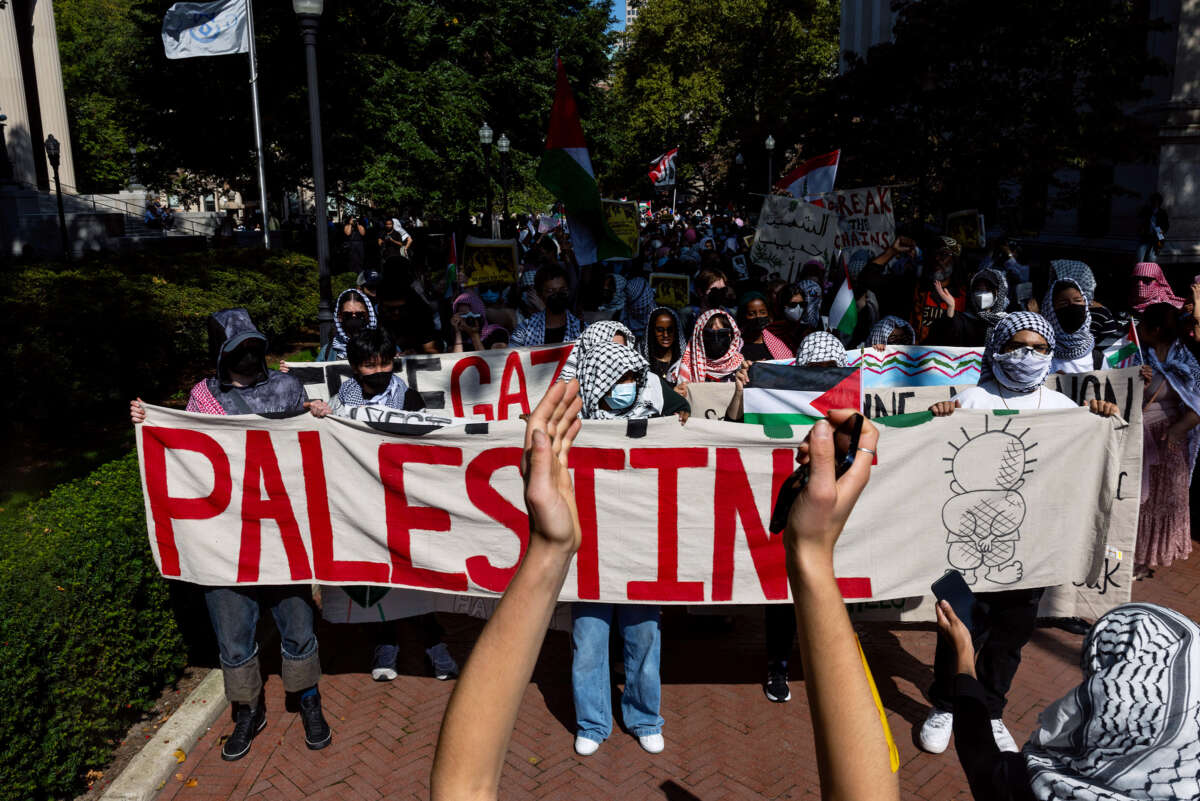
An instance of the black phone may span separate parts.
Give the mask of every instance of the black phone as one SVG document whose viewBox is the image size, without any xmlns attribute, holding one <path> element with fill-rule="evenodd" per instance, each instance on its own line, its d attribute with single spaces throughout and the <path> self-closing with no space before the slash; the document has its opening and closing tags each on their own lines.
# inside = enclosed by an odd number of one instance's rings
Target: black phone
<svg viewBox="0 0 1200 801">
<path fill-rule="evenodd" d="M 776 499 L 769 526 L 770 533 L 777 534 L 782 532 L 786 526 L 791 507 L 808 482 L 810 465 L 804 464 L 786 479 Z M 841 427 L 835 430 L 834 436 L 835 448 L 835 474 L 840 478 L 852 465 L 858 450 L 864 419 L 861 414 L 855 414 L 847 423 L 851 429 L 845 433 Z"/>
<path fill-rule="evenodd" d="M 949 603 L 955 614 L 959 618 L 974 638 L 977 630 L 977 622 L 979 604 L 972 591 L 965 581 L 961 573 L 952 570 L 947 572 L 930 586 L 935 598 L 939 601 L 945 600 Z"/>
</svg>

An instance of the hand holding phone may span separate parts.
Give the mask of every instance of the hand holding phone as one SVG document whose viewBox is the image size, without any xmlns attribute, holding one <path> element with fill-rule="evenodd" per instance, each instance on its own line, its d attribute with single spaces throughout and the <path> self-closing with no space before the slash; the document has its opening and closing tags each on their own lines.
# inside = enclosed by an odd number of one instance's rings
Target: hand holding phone
<svg viewBox="0 0 1200 801">
<path fill-rule="evenodd" d="M 973 638 L 979 630 L 979 604 L 972 591 L 964 579 L 961 573 L 952 570 L 947 572 L 930 586 L 935 597 L 939 602 L 944 601 L 949 603 L 955 615 L 964 625 Z"/>
<path fill-rule="evenodd" d="M 776 499 L 769 526 L 770 532 L 778 534 L 785 529 L 792 506 L 809 481 L 810 463 L 804 461 L 784 483 Z M 835 476 L 840 477 L 853 465 L 855 456 L 858 452 L 865 418 L 857 413 L 835 429 L 834 435 L 835 455 Z"/>
</svg>

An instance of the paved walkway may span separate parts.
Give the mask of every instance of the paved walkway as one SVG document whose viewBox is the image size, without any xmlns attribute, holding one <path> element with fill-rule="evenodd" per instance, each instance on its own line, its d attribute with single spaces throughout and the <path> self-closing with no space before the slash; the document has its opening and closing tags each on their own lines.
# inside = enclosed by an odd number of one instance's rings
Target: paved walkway
<svg viewBox="0 0 1200 801">
<path fill-rule="evenodd" d="M 501 786 L 504 799 L 595 799 L 693 801 L 732 799 L 818 799 L 819 792 L 809 714 L 802 682 L 792 681 L 793 701 L 775 705 L 766 700 L 759 684 L 763 667 L 762 621 L 758 616 L 737 617 L 729 627 L 721 619 L 671 610 L 664 616 L 662 710 L 667 748 L 660 756 L 645 754 L 631 735 L 619 730 L 592 757 L 580 758 L 573 753 L 573 715 L 569 678 L 570 644 L 566 634 L 551 631 L 521 709 Z M 350 636 L 354 629 L 324 624 L 320 633 L 327 675 L 321 683 L 326 713 L 335 734 L 332 746 L 320 752 L 307 751 L 297 715 L 286 712 L 276 669 L 267 684 L 268 724 L 245 759 L 232 764 L 220 761 L 218 740 L 231 729 L 226 716 L 202 738 L 181 768 L 183 780 L 171 779 L 158 795 L 160 801 L 327 799 L 425 799 L 440 720 L 453 684 L 429 678 L 416 639 L 398 667 L 403 675 L 392 683 L 373 683 L 364 672 L 370 663 L 369 647 Z M 935 635 L 928 626 L 863 624 L 858 627 L 900 751 L 903 798 L 967 801 L 971 798 L 952 750 L 935 757 L 917 750 L 914 730 L 927 712 L 920 690 L 930 681 Z M 1038 711 L 1079 682 L 1078 655 L 1082 637 L 1054 629 L 1038 629 L 1026 650 L 1011 693 L 1005 721 L 1020 744 L 1035 728 Z M 1135 584 L 1133 598 L 1163 604 L 1200 619 L 1200 556 Z M 481 627 L 480 620 L 445 615 L 451 650 L 462 661 Z"/>
</svg>

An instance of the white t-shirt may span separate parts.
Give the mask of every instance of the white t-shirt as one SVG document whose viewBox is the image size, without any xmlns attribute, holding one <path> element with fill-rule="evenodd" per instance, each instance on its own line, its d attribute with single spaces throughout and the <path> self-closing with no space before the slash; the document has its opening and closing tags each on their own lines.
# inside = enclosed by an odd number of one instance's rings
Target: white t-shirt
<svg viewBox="0 0 1200 801">
<path fill-rule="evenodd" d="M 992 379 L 970 388 L 956 395 L 953 399 L 961 403 L 962 408 L 972 409 L 995 410 L 1011 409 L 1018 410 L 1079 408 L 1070 398 L 1061 393 L 1043 386 L 1032 392 L 1023 394 L 1013 392 L 1001 386 Z"/>
<path fill-rule="evenodd" d="M 1087 372 L 1094 370 L 1094 366 L 1093 353 L 1090 351 L 1077 358 L 1072 360 L 1053 358 L 1051 364 L 1050 373 L 1075 374 Z"/>
</svg>

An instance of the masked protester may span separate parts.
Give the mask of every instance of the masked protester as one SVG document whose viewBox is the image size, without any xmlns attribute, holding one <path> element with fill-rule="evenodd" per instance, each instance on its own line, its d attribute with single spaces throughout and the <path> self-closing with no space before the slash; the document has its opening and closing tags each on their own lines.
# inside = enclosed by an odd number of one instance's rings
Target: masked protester
<svg viewBox="0 0 1200 801">
<path fill-rule="evenodd" d="M 535 276 L 534 289 L 543 309 L 531 315 L 513 332 L 510 343 L 514 346 L 529 346 L 577 341 L 583 330 L 583 324 L 568 308 L 570 304 L 566 270 L 556 265 L 539 268 Z"/>
<path fill-rule="evenodd" d="M 866 344 L 878 350 L 885 350 L 888 345 L 915 345 L 915 331 L 908 322 L 896 316 L 890 315 L 883 318 L 872 327 L 867 337 Z"/>
<path fill-rule="evenodd" d="M 331 731 L 323 716 L 318 685 L 321 673 L 310 588 L 303 585 L 283 586 L 207 587 L 204 595 L 217 640 L 226 696 L 232 703 L 234 730 L 222 743 L 221 754 L 225 761 L 236 761 L 247 754 L 255 737 L 267 724 L 256 632 L 261 602 L 269 605 L 280 636 L 282 684 L 286 692 L 297 695 L 307 748 L 314 750 L 324 749 L 331 741 Z M 186 411 L 220 415 L 287 413 L 302 412 L 308 400 L 303 384 L 293 376 L 266 368 L 267 338 L 256 329 L 246 309 L 236 308 L 215 312 L 208 320 L 210 343 L 217 375 L 201 381 L 192 388 Z M 131 402 L 131 418 L 136 425 L 145 421 L 145 412 L 139 399 Z"/>
<path fill-rule="evenodd" d="M 744 342 L 742 350 L 743 358 L 752 362 L 773 359 L 787 359 L 792 357 L 792 353 L 785 343 L 767 329 L 771 319 L 765 296 L 761 292 L 747 292 L 740 298 L 738 315 Z"/>
<path fill-rule="evenodd" d="M 683 352 L 678 373 L 680 382 L 693 382 L 730 381 L 743 364 L 742 350 L 743 340 L 739 329 L 731 316 L 722 309 L 710 309 L 702 314 L 697 321 L 690 340 Z"/>
<path fill-rule="evenodd" d="M 482 331 L 486 321 L 486 312 L 483 301 L 472 292 L 468 291 L 461 294 L 455 298 L 452 305 L 453 315 L 450 321 L 454 336 L 451 352 L 457 353 L 483 350 Z"/>
<path fill-rule="evenodd" d="M 983 354 L 980 383 L 958 394 L 955 400 L 937 403 L 930 409 L 937 417 L 952 414 L 956 408 L 999 410 L 1062 409 L 1076 407 L 1070 398 L 1045 386 L 1056 342 L 1050 323 L 1039 314 L 1028 312 L 1011 313 L 995 325 Z M 977 633 L 983 642 L 978 655 L 978 675 L 985 692 L 985 701 L 996 746 L 1002 751 L 1017 752 L 1016 744 L 1002 719 L 1008 689 L 1020 663 L 1020 651 L 1033 632 L 1043 588 L 976 593 L 976 598 L 988 607 L 987 629 Z M 918 735 L 921 747 L 930 753 L 941 753 L 947 748 L 954 725 L 954 688 L 956 657 L 954 646 L 945 635 L 939 635 L 934 667 L 934 680 L 927 695 L 934 704 Z M 1002 584 L 1011 582 L 1005 571 L 1020 570 L 1019 564 L 1004 564 L 1009 558 L 1002 546 L 983 554 L 975 544 L 961 541 L 951 548 L 950 564 L 964 574 L 969 585 L 978 581 L 977 571 L 983 571 L 989 580 Z M 1093 400 L 1087 405 L 1094 413 L 1108 417 L 1118 413 L 1115 404 Z"/>
<path fill-rule="evenodd" d="M 335 336 L 318 352 L 317 361 L 333 361 L 346 359 L 347 341 L 361 331 L 377 327 L 374 307 L 370 299 L 359 290 L 352 288 L 344 291 L 338 297 L 336 306 L 337 310 L 334 321 Z"/>
<path fill-rule="evenodd" d="M 965 292 L 955 286 L 957 262 L 962 248 L 956 240 L 942 236 L 934 250 L 932 264 L 927 266 L 916 291 L 911 322 L 917 335 L 917 344 L 922 343 L 929 335 L 931 327 L 938 319 L 964 310 L 966 303 Z"/>
<path fill-rule="evenodd" d="M 312 401 L 309 411 L 318 418 L 329 414 L 347 417 L 353 407 L 370 406 L 418 412 L 426 407 L 421 395 L 407 386 L 395 369 L 396 344 L 385 330 L 369 329 L 358 334 L 349 341 L 347 355 L 354 377 L 343 382 L 336 396 L 328 403 Z M 384 594 L 393 594 L 389 602 L 393 608 L 406 610 L 404 618 L 418 633 L 436 679 L 448 680 L 460 672 L 444 641 L 444 631 L 435 618 L 429 593 L 402 589 L 378 587 L 346 587 L 345 591 L 365 606 L 368 596 L 378 599 Z M 396 663 L 399 651 L 398 625 L 394 622 L 382 622 L 371 627 L 375 645 L 371 676 L 375 681 L 389 681 L 397 678 Z"/>
<path fill-rule="evenodd" d="M 1135 265 L 1133 272 L 1133 282 L 1130 300 L 1130 305 L 1135 315 L 1139 315 L 1151 305 L 1157 303 L 1168 303 L 1178 308 L 1183 305 L 1183 299 L 1175 295 L 1159 264 L 1148 262 L 1142 262 Z"/>
<path fill-rule="evenodd" d="M 577 368 L 579 363 L 590 350 L 604 343 L 614 343 L 632 348 L 634 338 L 631 331 L 624 324 L 611 320 L 606 320 L 593 323 L 582 334 L 571 351 L 559 377 L 559 381 L 569 381 L 577 376 Z"/>
<path fill-rule="evenodd" d="M 1171 303 L 1159 303 L 1146 306 L 1137 329 L 1142 351 L 1144 390 L 1143 423 L 1143 474 L 1138 532 L 1135 554 L 1135 573 L 1147 577 L 1155 566 L 1168 566 L 1176 559 L 1187 558 L 1192 548 L 1188 492 L 1189 480 L 1195 465 L 1200 444 L 1197 426 L 1200 421 L 1200 365 L 1177 334 L 1180 315 L 1191 317 Z"/>
<path fill-rule="evenodd" d="M 662 733 L 664 721 L 660 714 L 661 689 L 660 666 L 661 653 L 660 608 L 648 605 L 620 605 L 597 603 L 576 603 L 572 605 L 572 686 L 576 719 L 575 751 L 582 756 L 593 755 L 612 732 L 611 685 L 609 662 L 609 646 L 612 624 L 617 623 L 624 646 L 625 684 L 621 699 L 621 720 L 648 753 L 659 753 L 666 747 Z M 660 385 L 642 355 L 628 347 L 604 341 L 589 350 L 580 360 L 578 373 L 583 418 L 605 420 L 656 417 L 664 413 L 646 390 Z"/>
<path fill-rule="evenodd" d="M 1070 279 L 1060 279 L 1048 289 L 1042 304 L 1042 312 L 1055 331 L 1055 346 L 1050 372 L 1074 374 L 1100 369 L 1099 359 L 1094 358 L 1095 341 L 1091 328 L 1090 310 L 1087 299 L 1077 283 Z"/>
<path fill-rule="evenodd" d="M 681 328 L 678 317 L 674 310 L 667 307 L 656 307 L 650 312 L 646 326 L 646 335 L 641 341 L 643 357 L 647 359 L 651 371 L 673 386 L 677 380 L 681 354 L 680 334 Z"/>
<path fill-rule="evenodd" d="M 1008 282 L 1003 272 L 990 268 L 983 268 L 971 277 L 965 310 L 960 313 L 948 309 L 946 314 L 931 325 L 927 343 L 955 347 L 977 347 L 985 344 L 991 328 L 1005 316 L 1008 303 Z"/>
<path fill-rule="evenodd" d="M 778 291 L 774 321 L 769 325 L 767 330 L 781 341 L 793 353 L 806 336 L 814 331 L 822 330 L 821 312 L 822 292 L 816 281 L 807 279 L 795 284 L 785 284 Z"/>
<path fill-rule="evenodd" d="M 1088 302 L 1091 332 L 1097 343 L 1107 343 L 1124 335 L 1128 328 L 1128 320 L 1119 317 L 1107 307 L 1096 301 L 1097 282 L 1090 267 L 1084 262 L 1072 260 L 1055 260 L 1050 262 L 1050 286 L 1061 280 L 1073 280 Z"/>
</svg>

